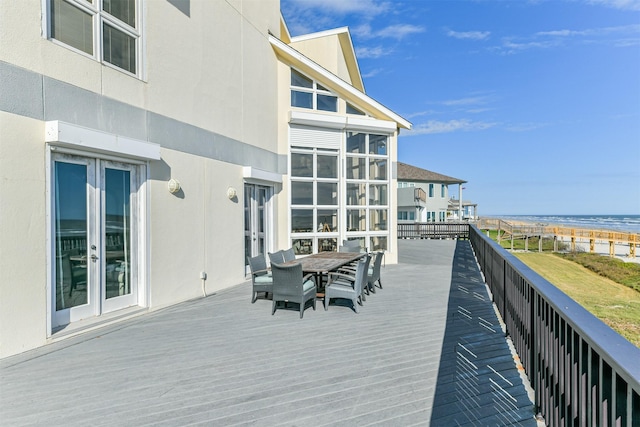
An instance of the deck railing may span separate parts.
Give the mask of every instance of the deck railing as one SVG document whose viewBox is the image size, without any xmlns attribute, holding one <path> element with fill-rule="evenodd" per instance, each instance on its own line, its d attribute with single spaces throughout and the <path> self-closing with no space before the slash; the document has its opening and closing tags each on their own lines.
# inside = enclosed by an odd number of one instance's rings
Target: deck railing
<svg viewBox="0 0 640 427">
<path fill-rule="evenodd" d="M 442 239 L 446 238 L 461 239 L 468 239 L 469 235 L 469 223 L 465 222 L 432 222 L 428 223 L 398 223 L 398 238 L 411 239 Z"/>
<path fill-rule="evenodd" d="M 501 316 L 535 394 L 535 404 L 547 425 L 640 426 L 640 349 L 626 340 L 558 289 L 482 233 L 474 226 L 469 226 L 469 237 L 477 259 Z"/>
</svg>

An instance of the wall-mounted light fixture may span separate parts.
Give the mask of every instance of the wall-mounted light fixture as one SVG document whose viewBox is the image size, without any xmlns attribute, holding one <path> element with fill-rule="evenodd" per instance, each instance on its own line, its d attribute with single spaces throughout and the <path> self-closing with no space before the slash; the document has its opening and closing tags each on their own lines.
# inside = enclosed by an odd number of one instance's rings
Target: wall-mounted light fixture
<svg viewBox="0 0 640 427">
<path fill-rule="evenodd" d="M 170 193 L 174 194 L 180 191 L 181 186 L 178 180 L 171 178 L 168 182 L 168 189 Z"/>
<path fill-rule="evenodd" d="M 227 192 L 227 197 L 231 200 L 237 197 L 237 190 L 233 187 L 228 187 Z"/>
</svg>

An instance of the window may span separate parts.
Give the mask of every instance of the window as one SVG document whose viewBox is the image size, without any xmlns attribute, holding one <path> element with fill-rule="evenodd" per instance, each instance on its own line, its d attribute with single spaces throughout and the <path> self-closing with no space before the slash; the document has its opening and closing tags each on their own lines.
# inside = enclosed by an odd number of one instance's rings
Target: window
<svg viewBox="0 0 640 427">
<path fill-rule="evenodd" d="M 364 247 L 386 249 L 389 227 L 389 181 L 388 136 L 355 132 L 347 132 L 345 161 L 346 169 L 346 232 L 349 239 L 364 239 L 365 243 Z"/>
<path fill-rule="evenodd" d="M 429 184 L 429 196 L 430 198 L 434 197 L 434 184 Z"/>
<path fill-rule="evenodd" d="M 446 187 L 443 183 L 441 186 L 441 198 L 445 198 L 446 196 Z"/>
<path fill-rule="evenodd" d="M 361 115 L 365 115 L 365 113 L 353 106 L 349 103 L 347 103 L 346 106 L 346 113 L 348 114 Z"/>
<path fill-rule="evenodd" d="M 312 109 L 324 111 L 337 112 L 337 97 L 330 92 L 329 90 L 318 83 L 308 78 L 295 70 L 291 69 L 291 106 L 308 109 Z"/>
<path fill-rule="evenodd" d="M 319 251 L 332 251 L 337 250 L 338 217 L 338 150 L 297 147 L 292 147 L 290 160 L 291 172 L 290 194 L 291 206 L 291 222 L 292 244 L 297 255 L 301 255 L 313 253 L 315 244 Z"/>
<path fill-rule="evenodd" d="M 414 221 L 415 219 L 415 212 L 413 211 L 399 211 L 398 214 L 398 220 L 404 221 L 405 220 L 409 220 Z"/>
<path fill-rule="evenodd" d="M 50 0 L 49 34 L 50 38 L 120 69 L 135 75 L 139 75 L 139 68 L 141 39 L 140 26 L 138 20 L 139 0 Z"/>
</svg>

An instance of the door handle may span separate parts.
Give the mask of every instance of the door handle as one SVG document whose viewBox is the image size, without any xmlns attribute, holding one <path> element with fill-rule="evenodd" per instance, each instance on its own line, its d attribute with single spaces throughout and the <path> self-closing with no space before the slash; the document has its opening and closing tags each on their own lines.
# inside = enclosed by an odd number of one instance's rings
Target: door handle
<svg viewBox="0 0 640 427">
<path fill-rule="evenodd" d="M 98 261 L 98 257 L 94 254 L 91 255 L 91 259 L 94 263 L 97 259 Z"/>
</svg>

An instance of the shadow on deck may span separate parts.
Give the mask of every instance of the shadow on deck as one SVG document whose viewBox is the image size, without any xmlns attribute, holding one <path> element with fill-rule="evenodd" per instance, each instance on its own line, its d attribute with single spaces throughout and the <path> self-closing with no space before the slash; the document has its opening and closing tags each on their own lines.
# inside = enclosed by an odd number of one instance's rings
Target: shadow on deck
<svg viewBox="0 0 640 427">
<path fill-rule="evenodd" d="M 315 311 L 308 307 L 301 321 L 296 310 L 279 310 L 271 316 L 271 301 L 263 300 L 250 304 L 250 283 L 244 283 L 210 297 L 184 303 L 0 361 L 0 421 L 7 425 L 188 425 L 366 425 L 493 425 L 535 425 L 533 410 L 479 272 L 468 241 L 399 240 L 400 264 L 383 267 L 382 288 L 368 298 L 358 315 L 350 307 L 332 304 L 326 313 L 319 302 Z"/>
</svg>

